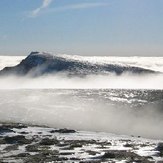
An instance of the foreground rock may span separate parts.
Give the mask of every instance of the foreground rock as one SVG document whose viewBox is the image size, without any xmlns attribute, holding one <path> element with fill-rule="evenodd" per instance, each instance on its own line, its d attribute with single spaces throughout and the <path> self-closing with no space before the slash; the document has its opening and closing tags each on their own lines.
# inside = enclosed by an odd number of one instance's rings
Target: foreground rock
<svg viewBox="0 0 163 163">
<path fill-rule="evenodd" d="M 34 126 L 29 126 L 18 124 L 1 124 L 0 127 L 1 132 L 0 133 L 0 162 L 5 162 L 36 163 L 59 162 L 79 162 L 83 163 L 102 162 L 113 162 L 124 161 L 129 163 L 132 162 L 148 163 L 153 162 L 163 162 L 163 144 L 161 141 L 155 140 L 144 139 L 136 137 L 119 136 L 111 134 L 100 133 L 84 132 L 78 132 L 74 130 L 64 129 L 56 129 L 44 127 Z"/>
</svg>

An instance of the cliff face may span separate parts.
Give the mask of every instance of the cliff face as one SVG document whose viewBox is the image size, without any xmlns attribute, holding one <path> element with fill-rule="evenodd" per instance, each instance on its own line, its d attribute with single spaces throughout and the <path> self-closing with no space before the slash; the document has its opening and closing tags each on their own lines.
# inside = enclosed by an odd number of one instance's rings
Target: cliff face
<svg viewBox="0 0 163 163">
<path fill-rule="evenodd" d="M 6 67 L 2 70 L 0 71 L 0 75 L 7 75 L 11 74 L 22 75 L 27 75 L 32 74 L 33 76 L 37 76 L 50 73 L 64 72 L 69 74 L 67 75 L 79 75 L 84 76 L 82 75 L 97 74 L 104 74 L 115 73 L 119 75 L 125 72 L 138 73 L 154 73 L 154 71 L 138 67 L 124 66 L 113 64 L 108 64 L 94 63 L 90 61 L 86 60 L 84 60 L 84 57 L 74 58 L 73 56 L 63 55 L 54 55 L 47 53 L 31 52 L 29 56 L 28 56 L 17 65 L 13 67 Z"/>
</svg>

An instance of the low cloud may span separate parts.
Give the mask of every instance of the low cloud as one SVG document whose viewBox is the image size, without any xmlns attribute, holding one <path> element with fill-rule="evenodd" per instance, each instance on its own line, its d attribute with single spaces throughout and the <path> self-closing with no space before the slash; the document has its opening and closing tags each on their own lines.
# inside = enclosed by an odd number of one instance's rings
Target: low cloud
<svg viewBox="0 0 163 163">
<path fill-rule="evenodd" d="M 123 92 L 124 94 L 124 98 L 119 95 L 120 90 L 115 91 L 103 89 L 98 90 L 94 89 L 92 90 L 88 89 L 82 90 L 76 89 L 16 89 L 4 90 L 0 89 L 0 118 L 2 122 L 7 122 L 28 123 L 36 125 L 43 125 L 58 128 L 69 128 L 87 131 L 97 131 L 129 135 L 140 136 L 148 138 L 163 139 L 163 130 L 161 130 L 163 123 L 163 112 L 162 107 L 163 103 L 162 100 L 154 101 L 150 102 L 150 100 L 146 102 L 142 103 L 143 98 L 139 93 L 131 90 Z M 37 81 L 29 79 L 23 80 L 20 78 L 8 78 L 11 84 L 10 87 L 16 85 L 20 87 L 20 83 L 29 87 L 30 88 L 37 84 L 43 87 L 51 84 L 59 86 L 59 82 L 63 84 L 64 79 L 56 80 L 51 80 L 46 78 L 46 82 L 42 79 Z M 79 80 L 76 79 L 72 84 L 70 81 L 65 80 L 66 85 L 73 85 L 77 84 Z M 153 98 L 152 96 L 157 94 L 149 92 L 143 94 L 148 96 L 148 99 Z M 0 85 L 2 85 L 2 80 L 0 80 Z M 7 80 L 3 83 L 6 84 Z M 162 98 L 158 96 L 160 100 Z M 159 99 L 155 97 L 156 100 Z M 137 103 L 138 105 L 133 105 Z"/>
</svg>

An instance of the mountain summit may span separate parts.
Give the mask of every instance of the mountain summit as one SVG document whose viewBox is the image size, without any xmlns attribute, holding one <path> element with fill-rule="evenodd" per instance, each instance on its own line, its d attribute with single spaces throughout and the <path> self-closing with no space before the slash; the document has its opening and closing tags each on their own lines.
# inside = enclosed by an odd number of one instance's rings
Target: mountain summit
<svg viewBox="0 0 163 163">
<path fill-rule="evenodd" d="M 69 75 L 76 75 L 83 76 L 91 74 L 98 74 L 102 75 L 104 74 L 106 75 L 112 73 L 119 75 L 125 72 L 136 73 L 138 74 L 143 73 L 154 73 L 154 71 L 147 69 L 146 69 L 139 67 L 130 66 L 122 65 L 107 63 L 93 62 L 90 58 L 92 57 L 84 57 L 80 56 L 62 55 L 55 55 L 48 53 L 42 52 L 44 53 L 36 52 L 31 52 L 28 56 L 17 65 L 12 67 L 6 67 L 2 70 L 0 71 L 0 75 L 10 75 L 12 74 L 24 76 L 25 75 L 39 76 L 44 74 L 55 73 L 65 73 Z"/>
</svg>

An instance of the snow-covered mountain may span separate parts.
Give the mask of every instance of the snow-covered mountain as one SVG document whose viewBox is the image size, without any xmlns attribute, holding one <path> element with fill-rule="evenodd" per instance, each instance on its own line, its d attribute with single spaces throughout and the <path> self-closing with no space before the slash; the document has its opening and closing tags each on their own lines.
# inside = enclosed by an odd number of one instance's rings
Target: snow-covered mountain
<svg viewBox="0 0 163 163">
<path fill-rule="evenodd" d="M 6 67 L 2 70 L 0 71 L 0 75 L 16 74 L 17 75 L 28 75 L 30 74 L 34 76 L 37 76 L 50 73 L 56 73 L 61 72 L 66 73 L 69 75 L 78 75 L 82 76 L 92 74 L 105 74 L 114 73 L 119 75 L 126 72 L 135 73 L 139 74 L 140 73 L 154 73 L 155 71 L 148 69 L 140 67 L 111 63 L 107 63 L 96 62 L 90 58 L 80 56 L 62 55 L 55 55 L 48 53 L 42 52 L 44 53 L 36 52 L 31 52 L 29 56 L 28 56 L 17 65 L 12 67 Z"/>
</svg>

